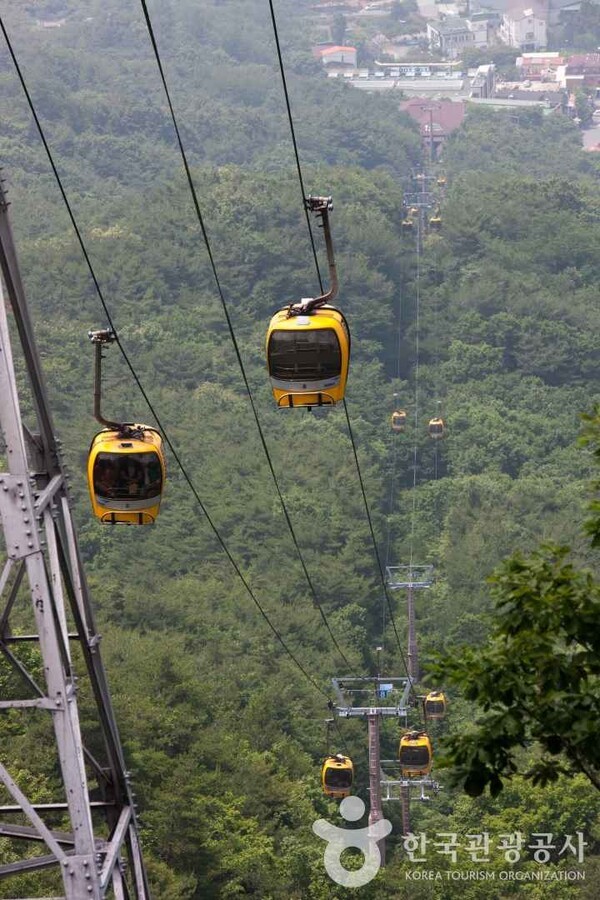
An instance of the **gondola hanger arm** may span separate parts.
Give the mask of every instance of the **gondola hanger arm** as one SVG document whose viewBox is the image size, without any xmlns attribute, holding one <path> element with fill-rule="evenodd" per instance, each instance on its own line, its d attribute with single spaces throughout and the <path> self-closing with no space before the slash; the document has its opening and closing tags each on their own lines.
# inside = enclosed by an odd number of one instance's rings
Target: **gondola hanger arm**
<svg viewBox="0 0 600 900">
<path fill-rule="evenodd" d="M 88 336 L 90 340 L 95 346 L 95 368 L 94 391 L 94 416 L 98 422 L 108 428 L 119 431 L 123 430 L 123 424 L 114 422 L 103 417 L 101 413 L 101 382 L 102 352 L 103 346 L 116 341 L 117 339 L 116 333 L 111 329 L 103 329 L 95 331 L 89 331 Z"/>
<path fill-rule="evenodd" d="M 336 297 L 338 290 L 338 280 L 333 245 L 329 220 L 329 214 L 333 209 L 332 197 L 316 197 L 311 195 L 305 199 L 305 204 L 308 211 L 315 213 L 320 220 L 320 225 L 323 229 L 328 261 L 330 281 L 330 287 L 328 291 L 320 296 L 291 305 L 289 311 L 289 316 L 310 314 L 316 309 L 330 302 Z"/>
</svg>

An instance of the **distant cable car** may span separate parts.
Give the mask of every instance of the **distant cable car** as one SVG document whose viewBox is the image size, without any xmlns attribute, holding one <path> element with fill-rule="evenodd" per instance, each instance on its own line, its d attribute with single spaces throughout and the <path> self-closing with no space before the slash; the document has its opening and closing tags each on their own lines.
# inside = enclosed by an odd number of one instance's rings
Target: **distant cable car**
<svg viewBox="0 0 600 900">
<path fill-rule="evenodd" d="M 429 435 L 432 439 L 437 440 L 443 438 L 445 434 L 445 425 L 444 420 L 440 417 L 435 417 L 430 420 L 428 426 L 428 431 Z"/>
<path fill-rule="evenodd" d="M 434 213 L 434 215 L 430 218 L 429 223 L 431 229 L 436 230 L 440 230 L 442 225 L 442 220 L 439 208 L 437 208 Z"/>
<path fill-rule="evenodd" d="M 444 693 L 437 691 L 431 691 L 426 696 L 424 700 L 424 711 L 427 719 L 441 719 L 445 717 L 446 711 L 446 699 Z"/>
<path fill-rule="evenodd" d="M 412 230 L 414 226 L 413 220 L 411 216 L 409 215 L 402 220 L 401 225 L 404 230 Z"/>
<path fill-rule="evenodd" d="M 427 734 L 421 731 L 411 731 L 402 736 L 399 748 L 399 760 L 402 777 L 414 777 L 428 775 L 432 767 L 433 754 L 431 742 Z"/>
<path fill-rule="evenodd" d="M 407 414 L 405 410 L 396 410 L 392 413 L 391 420 L 391 426 L 393 431 L 399 433 L 404 432 L 407 419 Z"/>
<path fill-rule="evenodd" d="M 321 779 L 323 792 L 328 796 L 337 799 L 342 799 L 349 795 L 353 783 L 354 771 L 352 760 L 348 757 L 338 752 L 338 754 L 327 756 L 323 763 L 321 773 Z"/>
<path fill-rule="evenodd" d="M 441 175 L 437 177 L 437 185 L 441 187 L 445 186 L 447 182 L 447 180 L 445 176 Z"/>
<path fill-rule="evenodd" d="M 96 365 L 94 414 L 97 420 L 107 426 L 92 439 L 88 457 L 87 472 L 89 492 L 94 514 L 102 523 L 146 525 L 153 524 L 158 515 L 166 476 L 166 463 L 160 433 L 154 428 L 141 424 L 111 422 L 102 417 L 100 410 L 101 390 L 101 362 L 103 345 L 116 339 L 113 332 L 106 330 L 89 333 L 90 338 L 96 346 Z"/>
<path fill-rule="evenodd" d="M 336 296 L 338 283 L 329 224 L 328 212 L 332 207 L 331 198 L 309 197 L 307 201 L 308 208 L 322 218 L 330 271 L 331 286 L 329 291 L 321 296 L 282 308 L 271 318 L 266 339 L 267 360 L 273 395 L 279 408 L 330 406 L 343 401 L 348 374 L 351 344 L 350 332 L 344 314 L 327 303 Z"/>
</svg>

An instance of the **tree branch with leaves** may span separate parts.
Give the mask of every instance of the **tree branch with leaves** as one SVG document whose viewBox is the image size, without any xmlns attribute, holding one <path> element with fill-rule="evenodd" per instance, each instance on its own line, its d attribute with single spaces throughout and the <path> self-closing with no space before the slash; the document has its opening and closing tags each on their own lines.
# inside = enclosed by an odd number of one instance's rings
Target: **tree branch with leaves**
<svg viewBox="0 0 600 900">
<path fill-rule="evenodd" d="M 600 716 L 600 583 L 592 572 L 578 567 L 570 560 L 571 548 L 547 543 L 526 557 L 518 551 L 505 561 L 489 579 L 495 601 L 495 616 L 491 633 L 484 647 L 461 647 L 439 659 L 434 667 L 437 678 L 459 689 L 464 697 L 478 705 L 480 712 L 472 726 L 446 739 L 442 764 L 453 766 L 456 778 L 470 796 L 479 796 L 488 784 L 493 797 L 501 791 L 505 780 L 518 773 L 530 777 L 535 785 L 556 780 L 561 773 L 578 771 L 584 774 L 596 789 L 600 790 L 600 742 L 597 735 Z M 597 408 L 593 415 L 583 417 L 586 425 L 582 442 L 590 446 L 600 466 L 600 415 Z M 592 547 L 600 546 L 600 501 L 593 499 L 589 506 L 591 516 L 584 529 L 592 536 Z M 593 482 L 595 492 L 600 488 L 600 477 Z"/>
</svg>

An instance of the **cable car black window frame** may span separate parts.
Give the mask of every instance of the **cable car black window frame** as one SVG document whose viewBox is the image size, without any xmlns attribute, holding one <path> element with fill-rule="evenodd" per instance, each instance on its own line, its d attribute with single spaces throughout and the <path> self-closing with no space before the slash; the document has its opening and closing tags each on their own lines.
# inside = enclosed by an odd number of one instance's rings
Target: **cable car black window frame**
<svg viewBox="0 0 600 900">
<path fill-rule="evenodd" d="M 268 351 L 269 371 L 272 378 L 282 381 L 297 382 L 297 381 L 316 382 L 340 376 L 342 369 L 342 349 L 338 335 L 333 328 L 317 328 L 304 331 L 294 330 L 275 329 L 270 336 Z M 315 362 L 307 363 L 308 353 L 316 357 Z M 284 349 L 277 348 L 277 343 L 282 344 Z M 289 360 L 286 365 L 285 358 Z"/>
<path fill-rule="evenodd" d="M 353 778 L 352 775 L 352 771 L 348 768 L 339 768 L 327 767 L 325 774 L 325 784 L 328 788 L 339 789 L 343 789 L 351 787 Z"/>
<path fill-rule="evenodd" d="M 428 748 L 424 745 L 416 747 L 403 747 L 401 751 L 400 761 L 402 768 L 417 768 L 421 769 L 426 767 L 431 763 L 430 754 Z"/>
<path fill-rule="evenodd" d="M 94 494 L 105 499 L 120 502 L 132 502 L 144 500 L 152 501 L 152 505 L 161 497 L 163 485 L 162 469 L 158 453 L 154 450 L 147 450 L 134 453 L 123 454 L 118 452 L 100 451 L 94 460 L 93 475 Z M 99 471 L 103 464 L 116 469 L 117 476 L 114 484 L 108 491 L 98 485 Z M 126 481 L 131 483 L 133 472 L 129 476 L 124 473 L 124 463 L 131 470 L 133 463 L 137 466 L 139 471 L 138 478 L 141 482 L 138 491 L 129 490 L 125 485 Z M 156 466 L 158 478 L 150 479 L 150 468 L 153 464 Z"/>
</svg>

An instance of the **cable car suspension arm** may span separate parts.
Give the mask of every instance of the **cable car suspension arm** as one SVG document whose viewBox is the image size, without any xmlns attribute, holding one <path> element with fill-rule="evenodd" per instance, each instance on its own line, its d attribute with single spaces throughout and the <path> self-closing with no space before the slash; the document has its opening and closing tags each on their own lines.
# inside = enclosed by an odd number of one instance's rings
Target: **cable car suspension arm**
<svg viewBox="0 0 600 900">
<path fill-rule="evenodd" d="M 298 304 L 290 305 L 289 316 L 308 314 L 336 298 L 338 290 L 338 282 L 331 231 L 329 221 L 329 213 L 333 208 L 332 197 L 313 197 L 312 195 L 305 199 L 305 204 L 308 211 L 313 212 L 321 219 L 321 223 L 324 233 L 330 276 L 330 286 L 329 291 L 313 299 L 305 300 Z"/>
<path fill-rule="evenodd" d="M 102 350 L 104 345 L 116 341 L 116 335 L 114 331 L 110 329 L 94 331 L 88 332 L 88 336 L 91 342 L 95 344 L 95 368 L 94 391 L 94 416 L 99 423 L 111 429 L 119 431 L 123 430 L 123 425 L 106 419 L 101 415 L 101 384 Z"/>
</svg>

